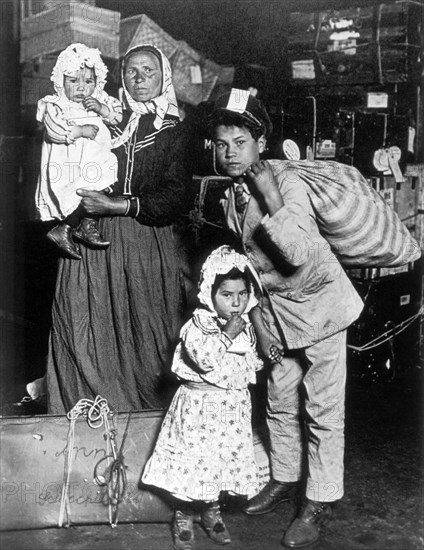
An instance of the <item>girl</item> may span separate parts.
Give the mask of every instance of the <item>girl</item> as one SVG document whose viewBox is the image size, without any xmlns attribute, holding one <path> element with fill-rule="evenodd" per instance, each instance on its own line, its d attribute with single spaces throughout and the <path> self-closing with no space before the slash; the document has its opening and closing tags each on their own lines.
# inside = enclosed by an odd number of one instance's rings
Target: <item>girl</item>
<svg viewBox="0 0 424 550">
<path fill-rule="evenodd" d="M 202 268 L 198 296 L 200 304 L 189 321 L 183 326 L 171 369 L 183 383 L 177 391 L 166 415 L 152 456 L 146 465 L 142 479 L 143 483 L 164 489 L 176 499 L 176 508 L 173 525 L 174 548 L 188 550 L 194 548 L 193 515 L 200 511 L 201 524 L 213 541 L 219 544 L 230 543 L 230 536 L 221 516 L 218 501 L 220 491 L 249 496 L 257 492 L 257 467 L 255 462 L 251 424 L 251 405 L 248 385 L 256 382 L 255 371 L 263 367 L 255 349 L 256 338 L 246 313 L 257 304 L 252 283 L 260 287 L 257 277 L 244 256 L 237 253 L 228 246 L 222 246 L 209 255 Z"/>
<path fill-rule="evenodd" d="M 83 217 L 79 205 L 82 198 L 75 193 L 77 188 L 100 190 L 108 189 L 116 181 L 117 161 L 115 156 L 111 151 L 111 139 L 109 131 L 103 122 L 114 126 L 122 120 L 122 108 L 120 102 L 106 94 L 103 90 L 105 84 L 107 69 L 100 56 L 99 50 L 80 44 L 72 44 L 59 55 L 51 76 L 56 93 L 42 98 L 38 103 L 37 120 L 44 124 L 45 132 L 42 148 L 41 168 L 36 191 L 36 207 L 39 218 L 44 221 L 55 219 L 63 220 L 46 235 L 70 258 L 81 259 L 79 251 L 72 238 L 94 248 L 106 248 L 110 243 L 101 239 L 97 226 L 97 219 L 93 217 Z"/>
</svg>

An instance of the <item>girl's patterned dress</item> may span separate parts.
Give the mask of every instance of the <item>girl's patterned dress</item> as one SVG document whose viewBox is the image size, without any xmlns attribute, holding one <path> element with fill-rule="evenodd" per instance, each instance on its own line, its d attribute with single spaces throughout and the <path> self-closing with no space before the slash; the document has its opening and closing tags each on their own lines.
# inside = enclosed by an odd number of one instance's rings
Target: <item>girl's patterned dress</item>
<svg viewBox="0 0 424 550">
<path fill-rule="evenodd" d="M 258 492 L 258 475 L 254 452 L 251 423 L 251 402 L 248 385 L 256 382 L 255 371 L 263 367 L 255 350 L 256 338 L 249 322 L 243 332 L 233 341 L 222 331 L 225 321 L 205 309 L 198 308 L 192 318 L 182 329 L 180 342 L 176 351 L 172 369 L 184 383 L 180 386 L 166 414 L 154 452 L 146 465 L 142 479 L 144 483 L 165 489 L 179 499 L 186 500 L 217 501 L 220 491 L 251 497 Z M 204 374 L 204 369 L 213 365 L 213 371 Z"/>
</svg>

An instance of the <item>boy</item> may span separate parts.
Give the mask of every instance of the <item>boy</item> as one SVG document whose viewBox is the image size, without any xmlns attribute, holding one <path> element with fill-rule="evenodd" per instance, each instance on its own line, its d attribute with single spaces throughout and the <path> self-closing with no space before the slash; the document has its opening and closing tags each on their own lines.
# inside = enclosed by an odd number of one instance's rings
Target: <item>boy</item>
<svg viewBox="0 0 424 550">
<path fill-rule="evenodd" d="M 233 183 L 222 202 L 228 227 L 238 236 L 241 246 L 260 276 L 264 293 L 261 303 L 252 316 L 264 354 L 269 355 L 273 344 L 286 351 L 281 363 L 273 362 L 269 373 L 267 418 L 270 435 L 270 455 L 272 478 L 259 494 L 249 501 L 244 510 L 249 515 L 265 514 L 295 495 L 300 486 L 302 454 L 307 452 L 308 468 L 303 504 L 297 517 L 284 535 L 283 545 L 293 548 L 304 547 L 318 540 L 320 527 L 332 514 L 332 503 L 343 497 L 344 409 L 346 366 L 346 328 L 359 317 L 363 305 L 362 301 L 319 231 L 304 185 L 294 172 L 284 172 L 277 179 L 268 163 L 260 160 L 272 127 L 268 114 L 260 102 L 245 90 L 233 90 L 216 100 L 211 121 L 217 165 L 222 174 L 233 178 Z M 302 421 L 306 421 L 306 445 L 302 447 Z"/>
</svg>

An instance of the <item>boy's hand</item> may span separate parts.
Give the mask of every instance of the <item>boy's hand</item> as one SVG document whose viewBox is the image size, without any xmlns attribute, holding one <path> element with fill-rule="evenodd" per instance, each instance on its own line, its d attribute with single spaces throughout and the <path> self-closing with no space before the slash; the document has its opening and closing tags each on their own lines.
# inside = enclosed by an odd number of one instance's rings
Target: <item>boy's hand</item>
<svg viewBox="0 0 424 550">
<path fill-rule="evenodd" d="M 246 176 L 248 181 L 261 195 L 265 196 L 269 192 L 270 188 L 278 190 L 278 184 L 270 167 L 269 164 L 264 161 L 260 161 L 258 162 L 252 163 L 246 171 Z"/>
<path fill-rule="evenodd" d="M 81 126 L 82 130 L 82 137 L 88 138 L 89 139 L 94 140 L 99 130 L 98 126 L 90 124 L 86 124 L 86 125 Z"/>
<path fill-rule="evenodd" d="M 91 96 L 87 96 L 83 101 L 83 104 L 85 108 L 85 109 L 98 113 L 99 115 L 101 111 L 103 106 L 99 101 Z"/>
<path fill-rule="evenodd" d="M 232 340 L 236 338 L 244 329 L 246 325 L 246 323 L 243 319 L 240 314 L 234 313 L 223 328 L 223 332 L 225 332 Z"/>
<path fill-rule="evenodd" d="M 284 205 L 279 189 L 278 182 L 275 177 L 269 164 L 265 161 L 260 161 L 251 164 L 249 168 L 246 171 L 246 176 L 247 182 L 253 193 L 258 193 L 264 200 L 271 216 Z"/>
</svg>

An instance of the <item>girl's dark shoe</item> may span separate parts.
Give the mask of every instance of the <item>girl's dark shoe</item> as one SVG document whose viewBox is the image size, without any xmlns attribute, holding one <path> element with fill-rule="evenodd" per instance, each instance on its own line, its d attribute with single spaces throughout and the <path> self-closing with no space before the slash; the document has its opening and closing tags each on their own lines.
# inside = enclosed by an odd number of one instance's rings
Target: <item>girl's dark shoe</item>
<svg viewBox="0 0 424 550">
<path fill-rule="evenodd" d="M 227 527 L 226 527 L 222 518 L 220 508 L 218 503 L 208 507 L 201 514 L 200 524 L 214 543 L 224 545 L 230 543 L 231 539 Z"/>
<path fill-rule="evenodd" d="M 307 499 L 300 514 L 293 522 L 283 537 L 282 544 L 287 547 L 292 548 L 302 548 L 310 545 L 317 541 L 319 537 L 319 529 L 331 518 L 332 512 L 332 508 L 331 503 L 312 501 Z"/>
<path fill-rule="evenodd" d="M 91 248 L 106 248 L 110 245 L 110 241 L 105 241 L 100 234 L 98 227 L 98 220 L 91 218 L 83 218 L 78 228 L 73 231 L 73 236 L 76 240 L 81 242 L 87 246 Z"/>
<path fill-rule="evenodd" d="M 182 511 L 177 510 L 175 513 L 172 528 L 174 547 L 173 545 L 174 550 L 194 550 L 194 538 L 193 519 L 193 515 L 184 514 Z"/>
<path fill-rule="evenodd" d="M 272 511 L 281 503 L 293 499 L 296 495 L 298 487 L 298 482 L 282 482 L 271 479 L 256 496 L 250 499 L 242 511 L 249 515 L 259 515 L 268 513 Z"/>
<path fill-rule="evenodd" d="M 77 245 L 73 242 L 72 237 L 72 227 L 65 223 L 60 223 L 48 232 L 46 236 L 50 240 L 68 257 L 74 259 L 81 260 L 81 258 Z"/>
</svg>

